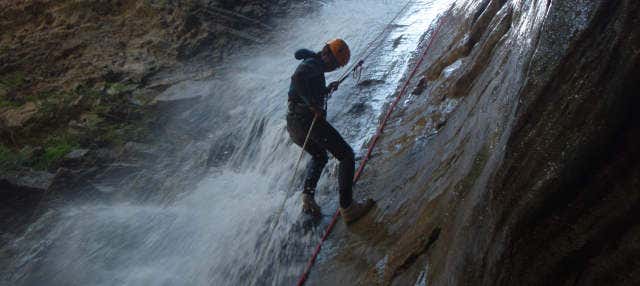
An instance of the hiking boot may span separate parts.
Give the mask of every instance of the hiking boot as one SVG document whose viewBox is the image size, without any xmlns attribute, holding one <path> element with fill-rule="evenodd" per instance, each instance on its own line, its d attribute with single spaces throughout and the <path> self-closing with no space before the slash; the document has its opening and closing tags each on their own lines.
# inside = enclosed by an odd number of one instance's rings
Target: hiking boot
<svg viewBox="0 0 640 286">
<path fill-rule="evenodd" d="M 363 202 L 353 202 L 349 207 L 345 208 L 340 208 L 340 212 L 346 224 L 350 224 L 350 223 L 354 222 L 363 216 L 374 206 L 375 202 L 371 199 L 368 199 Z"/>
<path fill-rule="evenodd" d="M 309 194 L 303 193 L 302 196 L 302 209 L 304 213 L 314 216 L 320 216 L 321 214 L 321 209 L 317 204 L 314 198 L 314 196 Z"/>
</svg>

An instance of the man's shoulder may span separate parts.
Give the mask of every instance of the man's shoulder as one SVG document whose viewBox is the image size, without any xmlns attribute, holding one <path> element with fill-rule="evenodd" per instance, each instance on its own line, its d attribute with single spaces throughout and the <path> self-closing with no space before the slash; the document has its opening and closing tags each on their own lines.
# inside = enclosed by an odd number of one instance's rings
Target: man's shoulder
<svg viewBox="0 0 640 286">
<path fill-rule="evenodd" d="M 298 66 L 296 70 L 296 73 L 301 74 L 311 75 L 322 74 L 323 70 L 321 61 L 315 58 L 307 58 L 309 59 L 304 59 Z"/>
</svg>

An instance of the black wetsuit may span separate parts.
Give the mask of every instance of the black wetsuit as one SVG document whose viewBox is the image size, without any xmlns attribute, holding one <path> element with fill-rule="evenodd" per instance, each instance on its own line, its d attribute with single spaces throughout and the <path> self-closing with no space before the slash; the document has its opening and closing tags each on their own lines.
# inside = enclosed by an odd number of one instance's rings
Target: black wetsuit
<svg viewBox="0 0 640 286">
<path fill-rule="evenodd" d="M 324 108 L 327 95 L 329 91 L 326 85 L 324 73 L 324 64 L 319 54 L 303 49 L 295 53 L 296 59 L 302 60 L 292 77 L 288 98 L 287 129 L 293 142 L 302 147 L 315 114 L 310 110 L 310 106 L 322 111 L 326 117 Z M 337 131 L 324 119 L 317 119 L 305 149 L 312 157 L 307 169 L 303 192 L 313 195 L 322 171 L 328 160 L 327 151 L 340 161 L 339 170 L 339 180 L 340 206 L 344 208 L 350 206 L 352 199 L 352 183 L 355 165 L 353 150 Z"/>
</svg>

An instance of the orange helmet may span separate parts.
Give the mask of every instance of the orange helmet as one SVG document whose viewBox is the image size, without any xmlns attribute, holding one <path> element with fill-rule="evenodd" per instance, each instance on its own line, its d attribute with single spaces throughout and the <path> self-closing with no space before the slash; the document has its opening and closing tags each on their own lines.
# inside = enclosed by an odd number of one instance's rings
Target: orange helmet
<svg viewBox="0 0 640 286">
<path fill-rule="evenodd" d="M 349 62 L 350 56 L 350 50 L 347 44 L 344 40 L 338 38 L 329 41 L 326 43 L 329 47 L 334 57 L 337 61 L 340 67 L 344 66 Z"/>
</svg>

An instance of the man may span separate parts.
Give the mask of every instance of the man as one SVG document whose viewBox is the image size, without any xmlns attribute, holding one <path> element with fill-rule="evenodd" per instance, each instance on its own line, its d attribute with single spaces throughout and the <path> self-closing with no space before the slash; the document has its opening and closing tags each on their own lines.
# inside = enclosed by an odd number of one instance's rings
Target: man
<svg viewBox="0 0 640 286">
<path fill-rule="evenodd" d="M 328 161 L 327 150 L 340 161 L 339 170 L 339 176 L 340 212 L 345 222 L 350 223 L 360 218 L 370 210 L 374 203 L 370 198 L 363 203 L 354 202 L 352 198 L 352 184 L 355 166 L 353 150 L 342 137 L 325 119 L 326 115 L 325 104 L 328 94 L 338 88 L 339 82 L 333 82 L 327 88 L 324 73 L 333 71 L 347 64 L 350 57 L 350 49 L 342 39 L 335 39 L 328 42 L 321 51 L 317 53 L 304 49 L 298 50 L 295 54 L 295 59 L 302 60 L 292 77 L 288 98 L 287 129 L 293 142 L 302 147 L 310 127 L 315 117 L 316 121 L 310 132 L 309 139 L 304 150 L 313 157 L 307 168 L 302 197 L 303 212 L 316 216 L 320 214 L 320 208 L 315 201 L 314 196 L 316 186 L 324 167 Z"/>
</svg>

